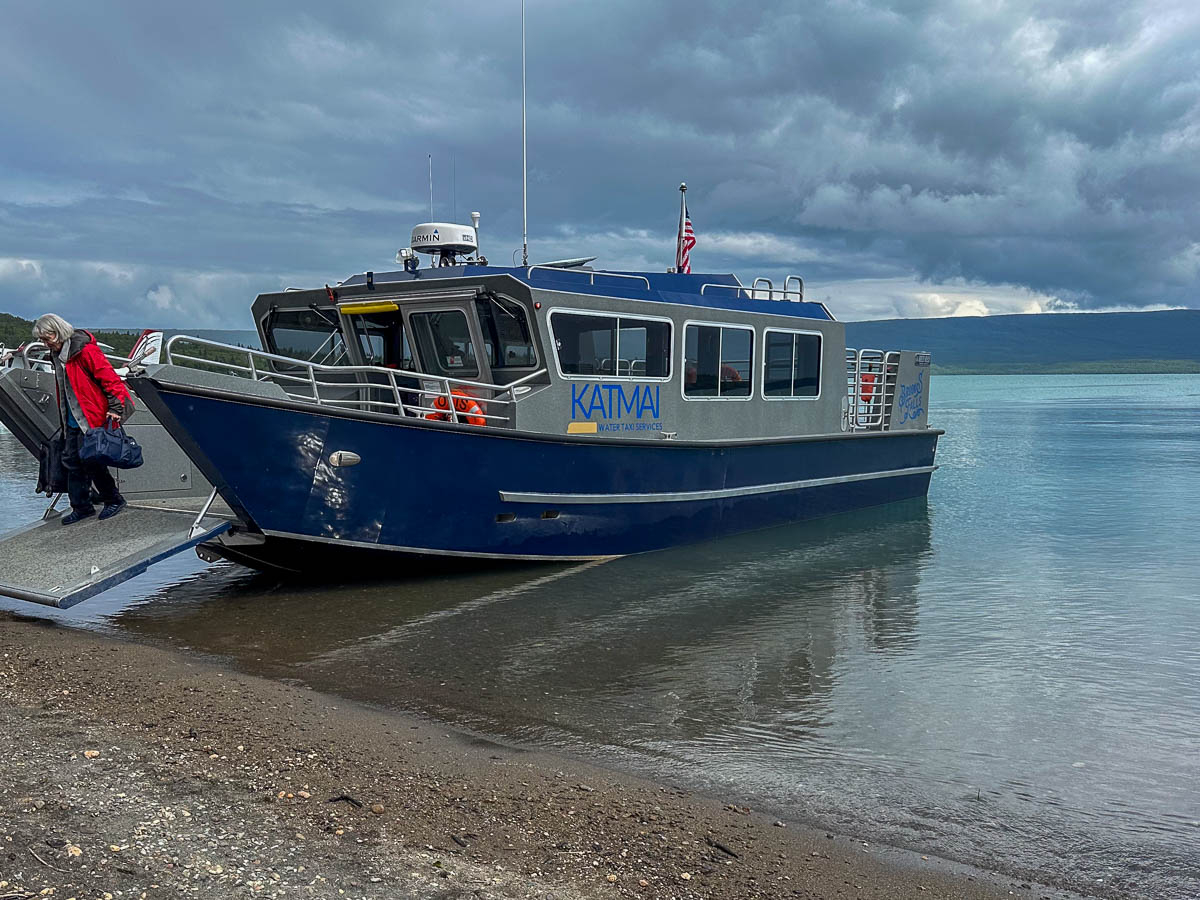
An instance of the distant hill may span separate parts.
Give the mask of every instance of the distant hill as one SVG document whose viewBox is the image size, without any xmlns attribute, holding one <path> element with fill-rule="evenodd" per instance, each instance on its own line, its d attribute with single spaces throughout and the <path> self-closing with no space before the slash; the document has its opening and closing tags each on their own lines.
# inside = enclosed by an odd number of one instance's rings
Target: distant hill
<svg viewBox="0 0 1200 900">
<path fill-rule="evenodd" d="M 174 334 L 184 333 L 209 340 L 236 345 L 259 348 L 258 332 L 244 330 L 189 329 L 164 329 L 164 335 L 168 338 Z M 0 345 L 15 348 L 31 339 L 33 321 L 6 313 L 0 313 Z M 98 340 L 111 346 L 119 353 L 127 354 L 143 329 L 97 329 L 83 324 L 84 329 L 94 334 Z"/>
<path fill-rule="evenodd" d="M 888 320 L 846 323 L 847 344 L 857 348 L 929 350 L 932 354 L 935 371 L 943 373 L 1007 373 L 1200 372 L 1200 309 L 1137 313 L 1049 314 Z M 245 330 L 167 329 L 166 336 L 183 333 L 220 342 L 258 348 L 258 333 Z M 0 312 L 0 343 L 13 348 L 28 339 L 33 322 Z M 99 339 L 126 353 L 140 330 L 94 330 Z"/>
<path fill-rule="evenodd" d="M 936 371 L 945 373 L 1200 372 L 1200 309 L 1149 312 L 1046 314 L 888 320 L 846 323 L 847 345 L 857 348 L 930 350 Z"/>
</svg>

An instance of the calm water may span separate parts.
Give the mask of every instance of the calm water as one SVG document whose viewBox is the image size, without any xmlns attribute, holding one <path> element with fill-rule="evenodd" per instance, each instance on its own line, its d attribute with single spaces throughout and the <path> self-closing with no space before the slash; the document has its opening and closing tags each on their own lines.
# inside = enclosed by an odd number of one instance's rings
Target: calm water
<svg viewBox="0 0 1200 900">
<path fill-rule="evenodd" d="M 705 546 L 586 566 L 531 569 L 360 586 L 295 588 L 231 567 L 205 568 L 194 559 L 176 560 L 58 619 L 220 656 L 243 668 L 394 707 L 419 709 L 520 741 L 564 748 L 756 804 L 788 818 L 1091 891 L 1178 898 L 1200 895 L 1200 376 L 935 377 L 931 421 L 945 429 L 929 501 L 765 532 Z M 0 500 L 16 521 L 34 516 L 44 505 L 28 497 L 32 466 L 10 435 L 0 435 Z"/>
</svg>

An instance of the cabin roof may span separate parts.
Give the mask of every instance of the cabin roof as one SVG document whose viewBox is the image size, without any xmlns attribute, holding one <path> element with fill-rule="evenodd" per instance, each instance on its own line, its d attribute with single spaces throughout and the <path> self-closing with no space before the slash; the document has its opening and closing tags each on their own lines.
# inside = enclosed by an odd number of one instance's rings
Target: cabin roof
<svg viewBox="0 0 1200 900">
<path fill-rule="evenodd" d="M 388 283 L 506 275 L 536 289 L 561 291 L 584 295 L 605 296 L 746 311 L 759 312 L 813 319 L 832 320 L 832 316 L 822 303 L 770 301 L 750 298 L 727 288 L 742 286 L 735 275 L 729 274 L 689 274 L 595 270 L 582 268 L 563 269 L 536 267 L 504 267 L 473 265 L 418 269 L 414 274 L 405 271 L 372 273 L 376 287 Z M 359 274 L 345 280 L 341 286 L 366 285 L 366 274 Z M 772 303 L 768 311 L 762 304 Z"/>
<path fill-rule="evenodd" d="M 834 319 L 822 303 L 755 299 L 728 288 L 743 287 L 733 274 L 685 274 L 646 272 L 614 272 L 581 268 L 565 269 L 463 265 L 420 269 L 414 273 L 399 271 L 371 273 L 374 290 L 387 290 L 401 284 L 415 284 L 467 279 L 508 277 L 535 289 L 581 295 L 647 301 L 830 321 Z M 274 305 L 302 304 L 332 305 L 323 287 L 312 290 L 263 293 L 256 298 L 252 309 L 256 322 Z M 367 285 L 366 273 L 346 278 L 333 289 L 339 292 L 352 287 L 358 295 Z"/>
</svg>

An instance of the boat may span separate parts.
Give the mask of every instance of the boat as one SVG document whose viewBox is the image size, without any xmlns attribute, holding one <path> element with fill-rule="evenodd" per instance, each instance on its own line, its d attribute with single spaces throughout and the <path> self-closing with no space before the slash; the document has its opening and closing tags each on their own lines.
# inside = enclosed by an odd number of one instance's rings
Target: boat
<svg viewBox="0 0 1200 900">
<path fill-rule="evenodd" d="M 290 575 L 355 572 L 400 575 L 421 568 L 536 561 L 579 561 L 653 551 L 927 495 L 940 431 L 927 425 L 930 355 L 922 351 L 846 349 L 844 327 L 822 302 L 806 299 L 801 277 L 743 283 L 733 274 L 613 271 L 591 267 L 591 257 L 521 267 L 493 266 L 479 254 L 476 224 L 424 223 L 397 254 L 402 269 L 358 274 L 335 285 L 260 294 L 251 307 L 263 350 L 175 334 L 163 343 L 159 362 L 129 360 L 126 379 L 146 417 L 190 468 L 170 496 L 149 490 L 122 525 L 144 535 L 137 549 L 51 589 L 16 583 L 0 571 L 0 593 L 59 606 L 71 605 L 183 548 L 195 546 L 199 556 Z M 13 537 L 23 553 L 34 557 L 49 520 Z M 104 531 L 93 527 L 80 549 L 81 565 L 95 559 Z M 164 509 L 176 516 L 163 536 Z M 69 534 L 88 534 L 89 522 Z"/>
<path fill-rule="evenodd" d="M 800 277 L 743 284 L 733 275 L 608 271 L 577 263 L 497 268 L 478 256 L 475 226 L 428 222 L 413 229 L 411 247 L 399 251 L 403 270 L 355 275 L 335 286 L 261 294 L 251 307 L 264 349 L 256 351 L 178 335 L 165 342 L 162 364 L 131 373 L 129 385 L 211 484 L 237 520 L 199 552 L 260 568 L 303 574 L 347 562 L 398 574 L 413 564 L 495 561 L 584 560 L 657 550 L 927 494 L 940 433 L 927 425 L 930 355 L 919 351 L 847 350 L 842 325 L 823 303 L 805 299 Z M 415 265 L 416 252 L 433 254 L 433 266 Z"/>
</svg>

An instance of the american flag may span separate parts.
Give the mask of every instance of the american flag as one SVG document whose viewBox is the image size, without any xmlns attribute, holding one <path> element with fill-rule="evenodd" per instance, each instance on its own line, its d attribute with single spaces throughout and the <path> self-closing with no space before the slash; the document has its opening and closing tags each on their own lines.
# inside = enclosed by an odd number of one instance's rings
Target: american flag
<svg viewBox="0 0 1200 900">
<path fill-rule="evenodd" d="M 691 220 L 685 203 L 681 211 L 677 248 L 676 271 L 680 273 L 690 274 L 690 251 L 695 245 L 696 241 Z"/>
</svg>

